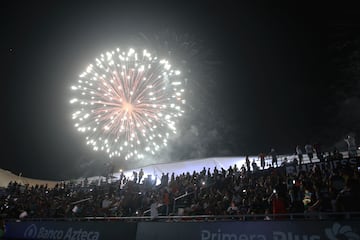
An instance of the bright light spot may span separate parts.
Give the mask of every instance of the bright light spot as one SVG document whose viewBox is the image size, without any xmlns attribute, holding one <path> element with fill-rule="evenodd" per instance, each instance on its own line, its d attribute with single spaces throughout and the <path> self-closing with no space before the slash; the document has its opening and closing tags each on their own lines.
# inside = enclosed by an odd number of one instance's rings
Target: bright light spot
<svg viewBox="0 0 360 240">
<path fill-rule="evenodd" d="M 176 125 L 184 111 L 177 105 L 185 103 L 183 96 L 184 89 L 176 89 L 178 85 L 182 85 L 184 79 L 179 78 L 180 71 L 171 65 L 170 61 L 152 56 L 149 50 L 138 51 L 133 48 L 123 49 L 117 48 L 112 51 L 106 52 L 94 60 L 94 64 L 89 64 L 71 88 L 73 96 L 70 103 L 77 107 L 71 117 L 76 121 L 74 127 L 81 133 L 86 132 L 86 144 L 90 145 L 94 151 L 102 150 L 106 152 L 109 157 L 123 156 L 127 160 L 132 158 L 143 159 L 145 152 L 155 154 L 167 145 L 167 140 L 172 134 L 176 134 Z"/>
</svg>

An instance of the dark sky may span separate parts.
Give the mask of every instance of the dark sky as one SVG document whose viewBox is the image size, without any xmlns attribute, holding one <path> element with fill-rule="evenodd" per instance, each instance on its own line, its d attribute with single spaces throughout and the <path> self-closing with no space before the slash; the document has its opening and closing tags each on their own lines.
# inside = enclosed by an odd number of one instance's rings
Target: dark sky
<svg viewBox="0 0 360 240">
<path fill-rule="evenodd" d="M 0 167 L 25 176 L 49 179 L 65 179 L 101 173 L 108 159 L 105 153 L 95 153 L 88 149 L 83 139 L 73 127 L 69 105 L 70 87 L 89 62 L 102 52 L 132 41 L 133 37 L 142 33 L 150 37 L 166 31 L 175 33 L 179 36 L 189 36 L 196 44 L 199 54 L 189 60 L 187 65 L 192 73 L 188 89 L 188 110 L 181 129 L 181 135 L 158 161 L 220 156 L 237 156 L 269 151 L 273 147 L 280 153 L 293 153 L 295 145 L 320 142 L 325 150 L 336 146 L 345 147 L 342 140 L 347 133 L 358 135 L 360 115 L 359 89 L 360 45 L 358 18 L 355 6 L 347 5 L 309 5 L 299 1 L 258 4 L 237 4 L 224 1 L 179 1 L 175 2 L 139 1 L 120 1 L 95 3 L 91 1 L 59 1 L 55 3 L 21 1 L 1 1 L 1 98 L 2 102 L 1 121 L 1 158 Z M 116 167 L 131 167 L 130 163 L 116 160 Z M 134 167 L 142 163 L 134 161 Z"/>
</svg>

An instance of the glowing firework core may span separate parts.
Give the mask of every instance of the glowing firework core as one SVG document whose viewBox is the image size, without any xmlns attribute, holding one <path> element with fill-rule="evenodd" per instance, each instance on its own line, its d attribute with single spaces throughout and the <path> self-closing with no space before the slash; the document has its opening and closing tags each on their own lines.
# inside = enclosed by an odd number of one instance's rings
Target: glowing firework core
<svg viewBox="0 0 360 240">
<path fill-rule="evenodd" d="M 135 110 L 134 106 L 130 103 L 124 102 L 122 107 L 121 111 L 125 111 L 131 114 L 133 111 L 134 110 Z"/>
<path fill-rule="evenodd" d="M 184 113 L 180 106 L 186 102 L 182 98 L 184 91 L 181 87 L 182 81 L 179 70 L 171 70 L 171 66 L 167 60 L 160 60 L 156 57 L 152 57 L 145 49 L 140 55 L 133 48 L 126 52 L 122 52 L 118 49 L 102 55 L 100 59 L 96 59 L 96 65 L 90 64 L 85 72 L 81 74 L 77 84 L 71 87 L 77 94 L 77 98 L 73 98 L 70 103 L 76 105 L 76 110 L 71 117 L 76 121 L 75 126 L 80 132 L 87 132 L 87 144 L 92 146 L 93 150 L 99 150 L 106 151 L 110 157 L 125 155 L 125 159 L 144 157 L 143 151 L 153 154 L 166 145 L 170 134 L 176 134 L 176 121 Z"/>
</svg>

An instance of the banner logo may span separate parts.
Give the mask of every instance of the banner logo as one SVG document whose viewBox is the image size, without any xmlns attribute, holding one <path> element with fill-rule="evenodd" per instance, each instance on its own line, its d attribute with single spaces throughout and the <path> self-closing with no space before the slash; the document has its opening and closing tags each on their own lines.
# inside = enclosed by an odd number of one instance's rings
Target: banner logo
<svg viewBox="0 0 360 240">
<path fill-rule="evenodd" d="M 353 231 L 351 227 L 351 226 L 346 225 L 342 226 L 339 223 L 335 222 L 332 227 L 333 228 L 329 228 L 325 229 L 325 233 L 328 238 L 328 239 L 333 240 L 343 239 L 352 240 L 360 240 L 360 236 L 354 232 Z"/>
<path fill-rule="evenodd" d="M 30 224 L 32 225 L 29 225 L 26 229 L 24 233 L 24 237 L 27 238 L 36 238 L 38 230 L 35 224 Z"/>
<path fill-rule="evenodd" d="M 37 239 L 60 240 L 98 240 L 100 237 L 100 232 L 96 231 L 88 231 L 81 229 L 83 228 L 77 229 L 75 229 L 71 227 L 63 230 L 64 229 L 48 228 L 43 226 L 38 228 L 35 224 L 31 224 L 25 229 L 23 237 L 26 239 Z"/>
</svg>

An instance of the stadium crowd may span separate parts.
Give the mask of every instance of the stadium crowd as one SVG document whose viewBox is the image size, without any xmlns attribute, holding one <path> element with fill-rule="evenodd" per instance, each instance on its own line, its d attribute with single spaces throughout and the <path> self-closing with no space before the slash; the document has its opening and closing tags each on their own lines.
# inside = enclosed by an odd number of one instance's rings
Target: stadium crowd
<svg viewBox="0 0 360 240">
<path fill-rule="evenodd" d="M 162 175 L 160 184 L 156 185 L 150 176 L 144 178 L 141 172 L 132 179 L 127 178 L 123 175 L 116 181 L 90 182 L 85 179 L 81 184 L 71 183 L 61 183 L 52 188 L 45 186 L 35 186 L 21 185 L 13 181 L 0 192 L 0 214 L 6 218 L 53 218 L 102 217 L 118 217 L 141 216 L 148 214 L 155 218 L 159 215 L 233 215 L 269 214 L 268 220 L 273 214 L 321 212 L 325 213 L 338 212 L 351 212 L 360 211 L 360 182 L 359 161 L 356 155 L 351 155 L 354 161 L 340 161 L 343 157 L 337 150 L 325 157 L 313 159 L 306 164 L 298 159 L 300 152 L 290 163 L 285 158 L 279 166 L 273 161 L 265 169 L 260 155 L 260 167 L 253 161 L 251 165 L 249 160 L 242 166 L 231 166 L 227 169 L 205 168 L 199 172 L 187 172 L 177 176 L 167 173 Z M 342 164 L 334 164 L 335 160 Z"/>
</svg>

